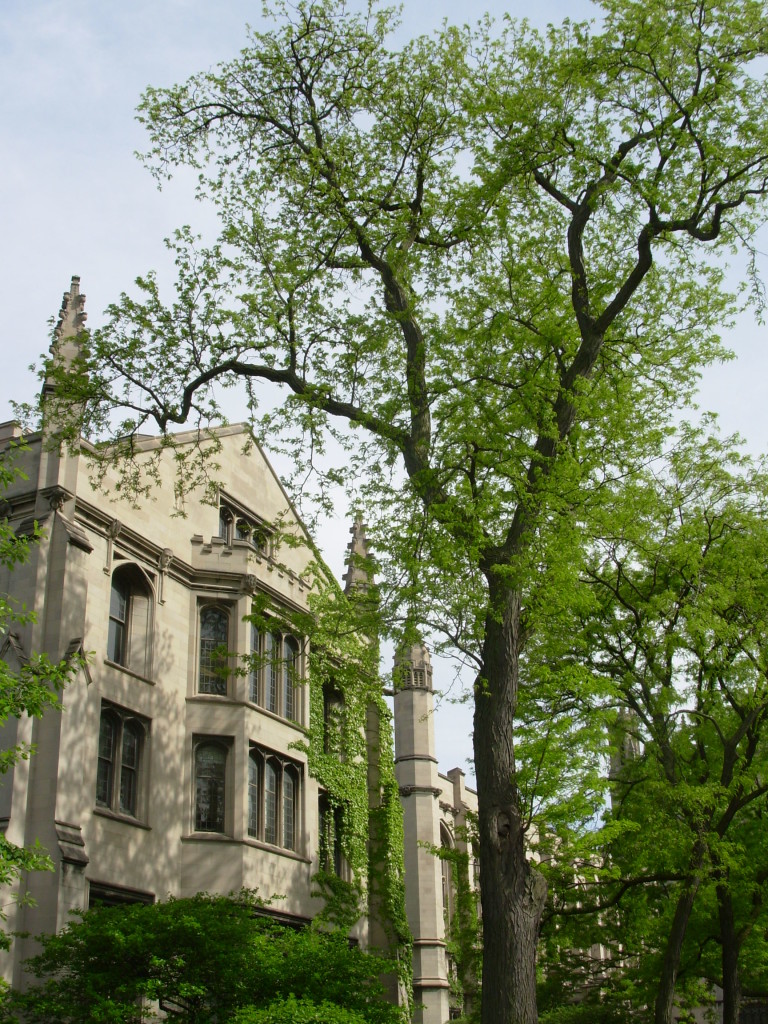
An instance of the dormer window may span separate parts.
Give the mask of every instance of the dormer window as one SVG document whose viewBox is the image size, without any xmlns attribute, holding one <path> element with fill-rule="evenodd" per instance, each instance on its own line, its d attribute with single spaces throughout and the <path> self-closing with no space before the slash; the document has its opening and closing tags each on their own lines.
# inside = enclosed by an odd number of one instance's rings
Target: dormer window
<svg viewBox="0 0 768 1024">
<path fill-rule="evenodd" d="M 219 508 L 219 517 L 218 538 L 230 546 L 237 542 L 250 544 L 262 554 L 268 556 L 271 552 L 271 537 L 270 530 L 254 516 L 243 513 L 233 504 L 222 501 Z"/>
<path fill-rule="evenodd" d="M 230 509 L 223 505 L 219 509 L 219 514 L 218 537 L 223 540 L 228 544 L 231 542 L 231 531 L 233 519 L 233 515 Z"/>
</svg>

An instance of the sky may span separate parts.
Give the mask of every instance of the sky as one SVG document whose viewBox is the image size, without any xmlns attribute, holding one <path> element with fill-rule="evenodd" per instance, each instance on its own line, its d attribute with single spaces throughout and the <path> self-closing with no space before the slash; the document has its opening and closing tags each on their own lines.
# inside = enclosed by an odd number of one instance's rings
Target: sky
<svg viewBox="0 0 768 1024">
<path fill-rule="evenodd" d="M 142 91 L 149 85 L 166 87 L 233 57 L 245 43 L 245 25 L 264 28 L 261 3 L 236 0 L 5 0 L 0 5 L 0 229 L 3 235 L 0 263 L 6 298 L 0 331 L 3 377 L 0 387 L 0 419 L 12 418 L 9 402 L 31 400 L 39 386 L 27 367 L 49 346 L 49 320 L 57 314 L 72 274 L 80 275 L 90 326 L 99 326 L 102 310 L 148 270 L 168 265 L 163 239 L 184 223 L 207 229 L 212 218 L 192 197 L 192 176 L 181 174 L 161 192 L 135 156 L 147 143 L 134 111 Z M 727 337 L 738 359 L 706 373 L 701 392 L 701 406 L 718 412 L 723 431 L 741 433 L 755 454 L 768 449 L 768 411 L 765 400 L 768 360 L 766 329 L 747 315 Z M 404 0 L 400 38 L 436 29 L 444 19 L 453 24 L 477 19 L 486 9 L 494 18 L 527 16 L 539 28 L 568 16 L 574 19 L 594 17 L 597 11 L 585 0 L 539 0 L 534 9 L 518 0 L 472 5 L 456 0 Z M 441 771 L 457 765 L 471 773 L 471 707 L 442 701 L 436 715 L 436 733 Z M 349 527 L 340 517 L 323 527 L 317 539 L 331 568 L 341 576 Z M 450 664 L 437 665 L 434 688 L 457 693 Z M 768 279 L 768 232 L 763 231 L 759 269 L 764 280 Z"/>
</svg>

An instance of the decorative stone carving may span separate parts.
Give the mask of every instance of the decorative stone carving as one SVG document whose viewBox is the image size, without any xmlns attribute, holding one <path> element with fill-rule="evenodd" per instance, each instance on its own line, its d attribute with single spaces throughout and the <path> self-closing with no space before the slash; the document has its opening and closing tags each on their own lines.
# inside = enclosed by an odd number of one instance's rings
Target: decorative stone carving
<svg viewBox="0 0 768 1024">
<path fill-rule="evenodd" d="M 60 510 L 68 499 L 74 497 L 67 489 L 59 485 L 55 485 L 41 490 L 41 495 L 48 503 L 50 509 L 55 512 Z"/>
<path fill-rule="evenodd" d="M 158 581 L 158 604 L 164 604 L 164 585 L 165 575 L 171 566 L 173 559 L 173 551 L 169 548 L 163 548 L 158 557 L 159 580 Z"/>
<path fill-rule="evenodd" d="M 252 574 L 244 574 L 242 578 L 242 591 L 248 594 L 252 594 L 257 590 L 258 584 L 257 576 Z"/>
<path fill-rule="evenodd" d="M 115 541 L 122 531 L 123 525 L 119 520 L 115 519 L 109 523 L 107 534 L 108 538 L 107 547 L 107 556 L 106 563 L 104 567 L 104 573 L 108 575 L 111 574 L 114 546 Z"/>
<path fill-rule="evenodd" d="M 430 794 L 436 799 L 438 799 L 442 793 L 442 789 L 427 786 L 407 785 L 399 788 L 399 792 L 402 797 L 407 797 L 412 795 L 421 793 Z"/>
</svg>

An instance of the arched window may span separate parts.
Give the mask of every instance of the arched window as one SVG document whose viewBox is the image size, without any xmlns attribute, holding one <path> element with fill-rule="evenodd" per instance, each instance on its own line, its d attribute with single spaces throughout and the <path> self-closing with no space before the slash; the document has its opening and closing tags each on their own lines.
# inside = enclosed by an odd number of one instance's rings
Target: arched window
<svg viewBox="0 0 768 1024">
<path fill-rule="evenodd" d="M 233 521 L 233 515 L 231 510 L 222 504 L 219 509 L 218 532 L 218 537 L 227 543 L 231 543 L 231 533 Z"/>
<path fill-rule="evenodd" d="M 116 569 L 112 576 L 109 607 L 107 654 L 108 660 L 143 676 L 150 676 L 151 658 L 152 611 L 153 607 L 152 590 L 147 577 L 136 565 L 123 565 Z"/>
<path fill-rule="evenodd" d="M 217 606 L 207 606 L 201 611 L 200 622 L 199 674 L 198 692 L 226 696 L 229 670 L 228 648 L 229 630 L 229 615 L 226 610 Z"/>
<path fill-rule="evenodd" d="M 195 831 L 225 832 L 226 763 L 227 759 L 227 751 L 220 743 L 200 743 L 195 750 Z"/>
<path fill-rule="evenodd" d="M 130 712 L 115 706 L 103 704 L 101 713 L 99 734 L 96 791 L 96 805 L 133 818 L 139 816 L 140 808 L 142 764 L 149 723 Z"/>
<path fill-rule="evenodd" d="M 249 754 L 248 799 L 248 834 L 252 837 L 271 845 L 293 850 L 297 848 L 299 833 L 300 791 L 301 767 L 274 753 L 252 746 Z"/>
</svg>

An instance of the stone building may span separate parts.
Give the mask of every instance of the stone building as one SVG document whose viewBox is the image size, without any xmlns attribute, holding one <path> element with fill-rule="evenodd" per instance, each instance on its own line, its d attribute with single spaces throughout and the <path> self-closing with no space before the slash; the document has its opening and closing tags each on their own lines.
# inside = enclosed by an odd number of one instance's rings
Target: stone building
<svg viewBox="0 0 768 1024">
<path fill-rule="evenodd" d="M 36 872 L 23 881 L 36 906 L 8 903 L 7 929 L 35 934 L 62 928 L 72 908 L 250 888 L 285 895 L 271 910 L 296 925 L 309 920 L 323 907 L 311 880 L 329 854 L 321 851 L 328 813 L 326 797 L 300 745 L 310 719 L 307 638 L 285 624 L 308 609 L 309 565 L 317 559 L 309 537 L 267 459 L 242 426 L 225 426 L 215 432 L 218 490 L 213 503 L 190 494 L 182 507 L 174 489 L 174 455 L 154 436 L 138 440 L 138 458 L 158 459 L 159 484 L 138 508 L 125 498 L 109 475 L 99 488 L 92 481 L 87 441 L 76 448 L 50 446 L 55 423 L 46 422 L 41 434 L 24 435 L 25 449 L 15 457 L 24 473 L 4 495 L 4 512 L 18 535 L 43 527 L 28 561 L 0 581 L 0 589 L 36 611 L 36 619 L 1 639 L 2 655 L 12 666 L 37 651 L 56 659 L 82 653 L 86 658 L 62 697 L 62 712 L 8 723 L 4 744 L 31 743 L 37 752 L 6 775 L 0 786 L 0 822 L 9 841 L 26 846 L 39 839 L 54 861 L 55 872 Z M 459 769 L 439 777 L 434 749 L 431 670 L 427 650 L 417 647 L 401 658 L 401 684 L 395 697 L 396 769 L 404 811 L 407 916 L 413 933 L 417 1018 L 425 1024 L 443 1024 L 451 1012 L 445 942 L 452 901 L 450 868 L 418 844 L 460 844 L 465 814 L 475 803 Z M 51 351 L 58 360 L 75 359 L 86 313 L 76 277 L 65 296 Z M 32 940 L 18 939 L 5 957 L 4 976 L 17 985 L 22 979 L 21 961 L 33 951 Z M 347 590 L 358 584 L 365 537 L 353 529 Z M 353 936 L 363 944 L 380 944 L 383 932 L 373 921 L 361 920 Z M 0 450 L 23 439 L 16 423 L 0 424 Z M 196 431 L 175 437 L 176 452 L 201 443 Z M 247 618 L 257 599 L 268 625 L 258 630 Z M 237 655 L 258 655 L 242 668 Z M 349 871 L 336 857 L 336 871 Z M 366 736 L 377 731 L 369 720 Z"/>
</svg>

